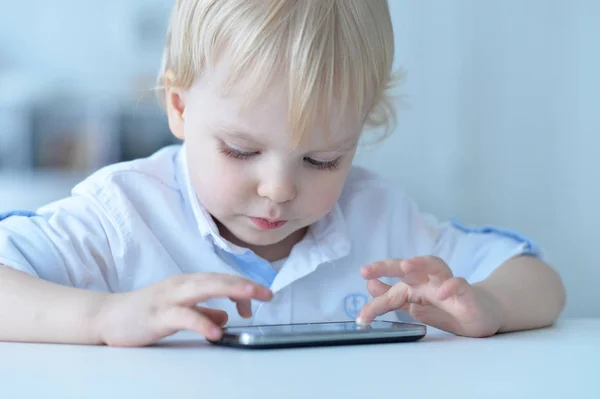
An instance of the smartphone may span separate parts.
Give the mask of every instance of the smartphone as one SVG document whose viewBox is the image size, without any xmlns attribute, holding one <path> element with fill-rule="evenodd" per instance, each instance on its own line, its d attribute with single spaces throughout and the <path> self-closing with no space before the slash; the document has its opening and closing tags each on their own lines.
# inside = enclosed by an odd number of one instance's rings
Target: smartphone
<svg viewBox="0 0 600 399">
<path fill-rule="evenodd" d="M 357 324 L 353 321 L 342 321 L 340 322 L 328 322 L 293 324 L 264 325 L 233 327 L 224 327 L 222 337 L 218 340 L 209 340 L 211 344 L 234 347 L 254 349 L 283 348 L 317 346 L 331 346 L 405 342 L 418 341 L 426 335 L 426 326 L 414 323 L 383 321 L 374 321 L 367 325 Z"/>
</svg>

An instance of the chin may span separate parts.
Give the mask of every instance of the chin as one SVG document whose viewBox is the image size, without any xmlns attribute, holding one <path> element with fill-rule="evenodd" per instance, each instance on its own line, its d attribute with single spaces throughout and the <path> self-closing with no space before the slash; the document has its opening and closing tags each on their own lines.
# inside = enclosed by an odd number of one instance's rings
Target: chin
<svg viewBox="0 0 600 399">
<path fill-rule="evenodd" d="M 301 241 L 301 237 L 292 238 L 300 231 L 306 228 L 301 226 L 295 221 L 290 224 L 285 225 L 278 229 L 272 230 L 261 230 L 250 225 L 246 224 L 231 223 L 229 226 L 219 223 L 219 229 L 222 235 L 227 239 L 240 246 L 245 247 L 249 246 L 264 247 L 275 245 L 287 240 Z"/>
<path fill-rule="evenodd" d="M 279 232 L 245 232 L 245 234 L 236 235 L 239 239 L 246 243 L 250 245 L 257 246 L 267 246 L 276 244 L 284 240 L 288 236 Z"/>
</svg>

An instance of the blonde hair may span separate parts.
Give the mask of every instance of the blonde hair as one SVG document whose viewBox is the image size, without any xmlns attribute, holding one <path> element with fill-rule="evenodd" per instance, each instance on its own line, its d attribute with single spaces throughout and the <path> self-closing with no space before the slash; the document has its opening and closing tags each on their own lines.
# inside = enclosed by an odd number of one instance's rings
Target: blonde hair
<svg viewBox="0 0 600 399">
<path fill-rule="evenodd" d="M 292 130 L 299 140 L 318 118 L 329 115 L 335 100 L 347 110 L 364 116 L 364 127 L 393 129 L 395 122 L 395 110 L 389 92 L 395 79 L 392 70 L 394 54 L 393 30 L 387 0 L 178 0 L 172 12 L 159 78 L 159 97 L 164 107 L 165 76 L 168 70 L 172 73 L 171 85 L 188 90 L 202 74 L 206 67 L 214 65 L 221 54 L 226 51 L 233 67 L 224 88 L 225 91 L 243 75 L 248 76 L 253 85 L 250 101 L 265 91 L 275 76 L 285 75 L 289 89 L 289 116 Z"/>
</svg>

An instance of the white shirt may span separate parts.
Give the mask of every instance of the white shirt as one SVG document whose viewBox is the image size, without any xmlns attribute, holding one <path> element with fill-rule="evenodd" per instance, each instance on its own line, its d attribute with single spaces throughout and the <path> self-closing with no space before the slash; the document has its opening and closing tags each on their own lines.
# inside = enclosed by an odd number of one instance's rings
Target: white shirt
<svg viewBox="0 0 600 399">
<path fill-rule="evenodd" d="M 226 310 L 230 317 L 228 325 L 264 324 L 353 320 L 370 297 L 359 267 L 379 260 L 427 255 L 439 256 L 447 262 L 455 276 L 463 277 L 472 283 L 484 279 L 496 268 L 510 258 L 522 254 L 540 255 L 538 248 L 517 233 L 491 227 L 471 229 L 454 222 L 439 222 L 429 215 L 422 214 L 411 200 L 399 189 L 361 168 L 353 167 L 337 204 L 327 216 L 311 226 L 305 238 L 295 246 L 287 258 L 272 265 L 243 248 L 238 247 L 223 239 L 211 217 L 198 201 L 189 179 L 185 154 L 181 146 L 168 146 L 148 158 L 107 166 L 74 187 L 72 196 L 43 207 L 32 216 L 5 216 L 0 223 L 0 263 L 59 284 L 87 289 L 114 292 L 136 290 L 179 273 L 214 272 L 234 274 L 250 278 L 270 287 L 275 295 L 268 303 L 253 302 L 253 320 L 242 319 L 229 299 L 213 299 L 203 305 Z M 386 320 L 411 320 L 400 310 L 384 316 Z"/>
</svg>

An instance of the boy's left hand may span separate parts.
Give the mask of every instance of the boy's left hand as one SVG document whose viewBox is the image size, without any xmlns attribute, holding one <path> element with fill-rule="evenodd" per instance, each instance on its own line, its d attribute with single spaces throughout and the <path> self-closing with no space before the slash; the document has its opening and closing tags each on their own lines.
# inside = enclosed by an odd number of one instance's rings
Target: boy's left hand
<svg viewBox="0 0 600 399">
<path fill-rule="evenodd" d="M 493 335 L 502 327 L 503 319 L 501 307 L 497 300 L 484 288 L 469 284 L 465 279 L 454 277 L 449 267 L 442 259 L 430 256 L 403 260 L 391 259 L 375 263 L 361 268 L 361 274 L 367 281 L 368 290 L 374 298 L 362 308 L 357 318 L 359 323 L 369 323 L 377 316 L 396 310 L 403 310 L 422 323 L 462 336 L 481 337 Z M 392 286 L 385 284 L 377 279 L 381 277 L 396 277 L 403 280 Z"/>
</svg>

